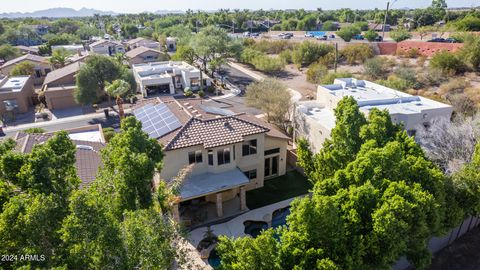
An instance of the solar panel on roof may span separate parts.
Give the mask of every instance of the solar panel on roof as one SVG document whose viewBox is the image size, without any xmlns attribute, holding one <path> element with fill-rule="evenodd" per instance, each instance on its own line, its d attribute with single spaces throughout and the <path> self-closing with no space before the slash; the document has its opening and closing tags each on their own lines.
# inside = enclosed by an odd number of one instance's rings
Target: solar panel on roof
<svg viewBox="0 0 480 270">
<path fill-rule="evenodd" d="M 137 109 L 133 112 L 135 116 L 142 124 L 142 130 L 148 134 L 150 138 L 157 138 L 161 137 L 174 130 L 182 126 L 182 125 L 178 119 L 170 110 L 164 103 L 154 104 L 148 104 L 142 107 Z"/>
</svg>

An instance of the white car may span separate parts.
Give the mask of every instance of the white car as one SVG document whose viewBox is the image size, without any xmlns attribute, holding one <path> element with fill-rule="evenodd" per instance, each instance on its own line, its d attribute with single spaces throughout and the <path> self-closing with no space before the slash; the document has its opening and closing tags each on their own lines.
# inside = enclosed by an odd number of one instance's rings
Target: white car
<svg viewBox="0 0 480 270">
<path fill-rule="evenodd" d="M 310 33 L 307 33 L 306 32 L 305 37 L 309 38 L 313 38 L 314 36 L 314 35 Z"/>
</svg>

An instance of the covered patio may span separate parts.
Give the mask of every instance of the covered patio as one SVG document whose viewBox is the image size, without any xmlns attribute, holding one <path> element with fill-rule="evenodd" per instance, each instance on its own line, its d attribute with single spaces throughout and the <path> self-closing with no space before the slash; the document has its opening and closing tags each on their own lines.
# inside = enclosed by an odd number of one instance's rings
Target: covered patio
<svg viewBox="0 0 480 270">
<path fill-rule="evenodd" d="M 245 185 L 249 183 L 249 179 L 245 176 L 243 172 L 236 168 L 236 169 L 220 173 L 205 173 L 192 176 L 186 179 L 181 189 L 181 199 L 179 204 L 174 205 L 173 210 L 174 215 L 177 220 L 181 220 L 186 226 L 196 226 L 222 219 L 226 217 L 236 215 L 248 210 L 246 204 L 246 194 Z"/>
</svg>

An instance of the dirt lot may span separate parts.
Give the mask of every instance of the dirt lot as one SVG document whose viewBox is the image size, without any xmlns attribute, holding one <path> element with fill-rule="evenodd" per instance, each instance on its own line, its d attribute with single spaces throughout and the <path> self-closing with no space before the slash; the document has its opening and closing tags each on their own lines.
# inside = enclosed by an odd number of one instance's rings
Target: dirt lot
<svg viewBox="0 0 480 270">
<path fill-rule="evenodd" d="M 475 270 L 480 269 L 480 227 L 478 227 L 457 240 L 450 246 L 444 249 L 434 256 L 435 257 L 429 269 L 432 270 Z"/>
</svg>

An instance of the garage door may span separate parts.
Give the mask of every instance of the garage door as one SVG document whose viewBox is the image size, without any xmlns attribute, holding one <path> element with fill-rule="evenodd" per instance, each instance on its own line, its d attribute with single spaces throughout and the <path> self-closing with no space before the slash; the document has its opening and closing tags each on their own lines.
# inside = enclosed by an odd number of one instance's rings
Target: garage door
<svg viewBox="0 0 480 270">
<path fill-rule="evenodd" d="M 66 96 L 62 97 L 53 97 L 48 100 L 47 101 L 47 102 L 49 109 L 60 109 L 74 107 L 79 105 L 77 104 L 76 104 L 72 96 Z"/>
</svg>

